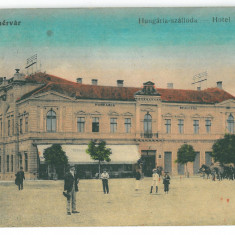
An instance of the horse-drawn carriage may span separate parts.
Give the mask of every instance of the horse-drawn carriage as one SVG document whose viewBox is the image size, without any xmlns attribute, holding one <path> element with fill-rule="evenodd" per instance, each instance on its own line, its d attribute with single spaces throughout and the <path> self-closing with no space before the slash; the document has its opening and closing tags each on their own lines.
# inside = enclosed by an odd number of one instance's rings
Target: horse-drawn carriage
<svg viewBox="0 0 235 235">
<path fill-rule="evenodd" d="M 231 165 L 228 166 L 224 164 L 217 163 L 213 163 L 209 166 L 203 164 L 199 170 L 199 172 L 202 176 L 204 178 L 206 177 L 208 180 L 211 176 L 212 180 L 218 179 L 219 180 L 225 179 L 234 180 L 235 174 L 235 168 Z"/>
</svg>

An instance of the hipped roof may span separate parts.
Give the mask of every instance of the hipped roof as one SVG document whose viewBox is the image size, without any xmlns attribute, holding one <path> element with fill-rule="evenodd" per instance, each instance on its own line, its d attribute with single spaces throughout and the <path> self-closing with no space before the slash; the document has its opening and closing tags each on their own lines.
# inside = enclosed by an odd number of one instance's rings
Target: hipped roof
<svg viewBox="0 0 235 235">
<path fill-rule="evenodd" d="M 139 87 L 119 87 L 109 86 L 91 85 L 78 83 L 74 82 L 52 75 L 44 73 L 39 73 L 26 77 L 27 82 L 42 84 L 40 87 L 22 96 L 20 100 L 30 97 L 34 95 L 50 91 L 54 91 L 70 97 L 73 97 L 77 99 L 87 99 L 108 100 L 131 101 L 135 101 L 135 93 L 143 89 Z M 163 102 L 191 103 L 199 103 L 210 104 L 219 103 L 231 99 L 235 99 L 235 97 L 222 89 L 216 88 L 210 88 L 203 90 L 174 89 L 170 89 L 160 88 L 156 87 L 157 91 L 160 95 Z"/>
</svg>

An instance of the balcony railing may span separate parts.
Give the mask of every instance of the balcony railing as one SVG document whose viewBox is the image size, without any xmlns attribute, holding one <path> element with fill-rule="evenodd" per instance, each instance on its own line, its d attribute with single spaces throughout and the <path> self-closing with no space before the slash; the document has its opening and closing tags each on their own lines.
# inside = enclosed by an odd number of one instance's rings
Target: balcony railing
<svg viewBox="0 0 235 235">
<path fill-rule="evenodd" d="M 158 138 L 158 133 L 141 133 L 141 138 Z"/>
</svg>

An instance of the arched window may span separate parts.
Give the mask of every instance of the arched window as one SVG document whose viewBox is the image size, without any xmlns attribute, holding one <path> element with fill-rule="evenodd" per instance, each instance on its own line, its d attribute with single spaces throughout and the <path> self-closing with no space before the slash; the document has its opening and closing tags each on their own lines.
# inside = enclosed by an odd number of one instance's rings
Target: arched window
<svg viewBox="0 0 235 235">
<path fill-rule="evenodd" d="M 52 110 L 48 111 L 47 115 L 46 119 L 47 117 L 47 131 L 50 132 L 55 132 L 56 130 L 56 113 L 51 109 Z"/>
<path fill-rule="evenodd" d="M 229 133 L 232 133 L 233 135 L 234 131 L 234 118 L 232 114 L 230 114 L 227 120 L 227 126 Z"/>
<path fill-rule="evenodd" d="M 152 134 L 152 118 L 150 114 L 148 112 L 144 117 L 144 134 Z"/>
</svg>

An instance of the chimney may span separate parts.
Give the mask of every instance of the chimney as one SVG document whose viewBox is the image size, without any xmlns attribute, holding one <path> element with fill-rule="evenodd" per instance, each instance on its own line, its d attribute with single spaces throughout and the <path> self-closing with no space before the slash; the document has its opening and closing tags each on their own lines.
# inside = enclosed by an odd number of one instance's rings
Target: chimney
<svg viewBox="0 0 235 235">
<path fill-rule="evenodd" d="M 169 89 L 173 89 L 173 83 L 167 83 L 167 88 Z"/>
<path fill-rule="evenodd" d="M 117 80 L 117 86 L 119 87 L 123 87 L 123 84 L 124 80 Z"/>
<path fill-rule="evenodd" d="M 200 91 L 201 89 L 201 87 L 197 87 L 197 91 Z"/>
<path fill-rule="evenodd" d="M 217 88 L 222 89 L 223 89 L 222 86 L 222 81 L 218 81 L 217 84 Z"/>
<path fill-rule="evenodd" d="M 98 80 L 96 79 L 92 79 L 92 85 L 98 85 Z"/>
<path fill-rule="evenodd" d="M 14 78 L 12 79 L 17 80 L 21 80 L 21 81 L 25 80 L 25 75 L 24 74 L 19 72 L 21 70 L 19 69 L 15 69 L 16 71 L 15 75 L 14 73 Z"/>
<path fill-rule="evenodd" d="M 82 78 L 78 78 L 76 79 L 77 83 L 82 84 Z"/>
</svg>

